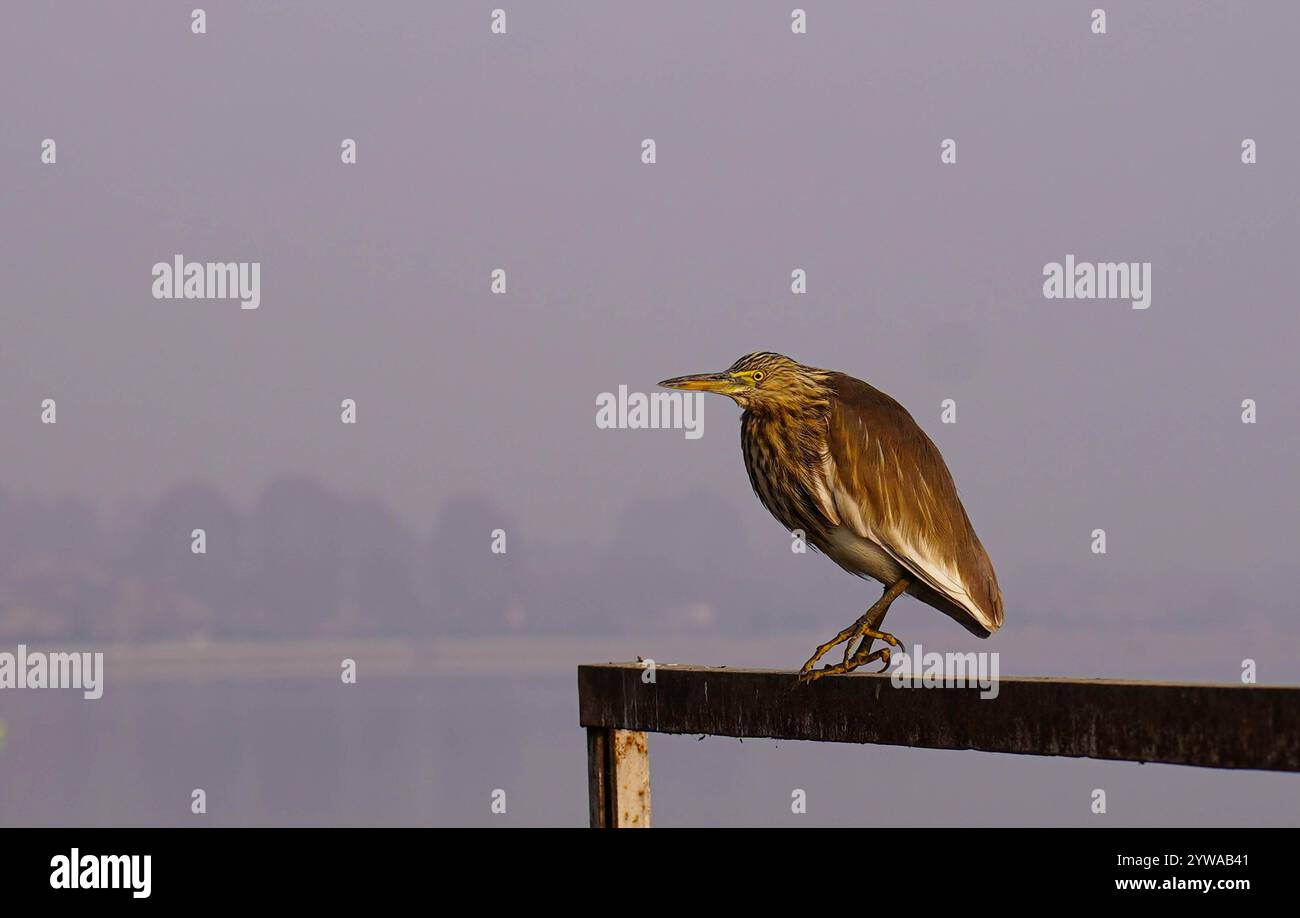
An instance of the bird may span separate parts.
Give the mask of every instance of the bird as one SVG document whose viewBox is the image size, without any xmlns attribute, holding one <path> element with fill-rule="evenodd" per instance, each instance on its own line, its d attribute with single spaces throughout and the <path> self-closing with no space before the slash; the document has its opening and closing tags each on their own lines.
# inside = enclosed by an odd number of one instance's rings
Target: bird
<svg viewBox="0 0 1300 918">
<path fill-rule="evenodd" d="M 979 637 L 988 638 L 1004 624 L 1003 598 L 993 566 L 973 527 L 940 451 L 901 403 L 866 382 L 840 372 L 806 366 L 784 355 L 763 351 L 743 356 L 724 372 L 681 376 L 660 381 L 661 388 L 717 393 L 729 397 L 743 409 L 740 421 L 742 454 L 751 486 L 764 507 L 791 532 L 802 531 L 805 542 L 853 575 L 882 582 L 885 592 L 861 617 L 817 649 L 799 671 L 798 682 L 808 684 L 827 676 L 845 674 L 879 659 L 888 670 L 892 651 L 905 652 L 905 646 L 892 634 L 879 630 L 892 602 L 905 593 L 942 612 Z M 840 644 L 845 644 L 843 662 L 817 667 L 818 661 Z M 872 652 L 876 639 L 887 645 Z"/>
</svg>

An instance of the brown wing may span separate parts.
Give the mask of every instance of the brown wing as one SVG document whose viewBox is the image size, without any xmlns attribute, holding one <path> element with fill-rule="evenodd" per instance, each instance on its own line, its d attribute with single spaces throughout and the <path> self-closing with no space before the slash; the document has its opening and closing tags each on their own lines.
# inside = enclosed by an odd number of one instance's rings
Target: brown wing
<svg viewBox="0 0 1300 918">
<path fill-rule="evenodd" d="M 836 393 L 829 418 L 829 460 L 826 474 L 840 520 L 858 535 L 874 541 L 922 582 L 917 597 L 942 610 L 980 636 L 988 636 L 1003 624 L 1003 601 L 993 567 L 968 518 L 950 474 L 937 448 L 905 409 L 893 399 L 868 384 L 843 374 L 833 373 L 829 383 Z"/>
</svg>

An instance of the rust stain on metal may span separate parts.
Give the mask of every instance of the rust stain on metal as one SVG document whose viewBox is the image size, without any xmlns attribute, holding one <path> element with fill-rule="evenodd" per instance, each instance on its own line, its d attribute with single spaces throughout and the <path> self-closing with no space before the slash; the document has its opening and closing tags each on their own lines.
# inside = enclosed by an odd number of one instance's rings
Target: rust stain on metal
<svg viewBox="0 0 1300 918">
<path fill-rule="evenodd" d="M 617 826 L 621 828 L 649 828 L 651 824 L 650 782 L 647 733 L 640 731 L 617 729 L 613 731 L 613 764 L 616 790 Z"/>
</svg>

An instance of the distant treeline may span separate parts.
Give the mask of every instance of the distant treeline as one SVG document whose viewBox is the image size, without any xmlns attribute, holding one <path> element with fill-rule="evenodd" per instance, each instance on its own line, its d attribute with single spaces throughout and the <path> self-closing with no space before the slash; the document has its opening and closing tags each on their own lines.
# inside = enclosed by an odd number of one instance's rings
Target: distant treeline
<svg viewBox="0 0 1300 918">
<path fill-rule="evenodd" d="M 243 513 L 220 490 L 206 484 L 180 485 L 107 521 L 97 506 L 78 498 L 45 499 L 0 493 L 0 641 L 56 639 L 123 640 L 193 636 L 267 638 L 342 635 L 416 635 L 517 633 L 605 635 L 631 630 L 744 631 L 767 621 L 787 622 L 798 595 L 777 566 L 758 558 L 736 534 L 742 528 L 734 509 L 715 499 L 701 497 L 634 506 L 623 516 L 611 543 L 603 547 L 555 545 L 518 530 L 506 511 L 478 495 L 449 500 L 425 533 L 412 532 L 376 499 L 342 496 L 309 479 L 286 479 L 269 484 L 249 513 Z M 784 533 L 770 523 L 764 530 L 774 557 L 791 557 Z M 204 555 L 192 551 L 195 529 L 204 530 Z M 492 552 L 496 530 L 504 531 L 505 553 Z"/>
</svg>

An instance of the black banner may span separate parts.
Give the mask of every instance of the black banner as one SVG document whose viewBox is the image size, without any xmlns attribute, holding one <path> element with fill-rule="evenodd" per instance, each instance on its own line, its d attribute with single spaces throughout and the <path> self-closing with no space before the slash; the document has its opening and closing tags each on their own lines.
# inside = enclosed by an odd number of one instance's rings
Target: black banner
<svg viewBox="0 0 1300 918">
<path fill-rule="evenodd" d="M 426 829 L 239 829 L 200 830 L 90 829 L 11 830 L 4 834 L 4 894 L 8 903 L 33 899 L 132 904 L 140 902 L 222 904 L 282 902 L 306 905 L 369 904 L 438 892 L 480 893 L 497 876 L 493 890 L 534 888 L 548 900 L 591 885 L 658 903 L 681 894 L 717 892 L 744 902 L 777 885 L 798 898 L 835 898 L 835 889 L 858 900 L 873 889 L 875 905 L 978 900 L 1002 891 L 1017 898 L 1033 892 L 1050 901 L 1132 900 L 1137 907 L 1181 906 L 1193 899 L 1228 909 L 1256 894 L 1279 896 L 1289 886 L 1280 875 L 1294 837 L 1277 830 L 860 829 L 769 838 L 760 832 L 730 833 L 725 840 L 671 831 L 615 840 L 600 832 L 568 832 L 565 839 L 540 840 L 536 832 Z"/>
</svg>

